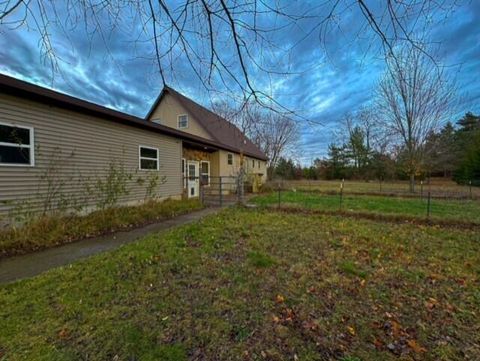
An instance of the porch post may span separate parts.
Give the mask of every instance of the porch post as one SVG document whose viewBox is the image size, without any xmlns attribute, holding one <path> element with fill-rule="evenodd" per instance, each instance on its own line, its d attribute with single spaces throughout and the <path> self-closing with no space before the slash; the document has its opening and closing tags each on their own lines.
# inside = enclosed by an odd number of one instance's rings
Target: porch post
<svg viewBox="0 0 480 361">
<path fill-rule="evenodd" d="M 223 199 L 222 182 L 222 176 L 220 176 L 219 179 L 219 199 L 220 207 L 224 206 L 223 205 Z"/>
</svg>

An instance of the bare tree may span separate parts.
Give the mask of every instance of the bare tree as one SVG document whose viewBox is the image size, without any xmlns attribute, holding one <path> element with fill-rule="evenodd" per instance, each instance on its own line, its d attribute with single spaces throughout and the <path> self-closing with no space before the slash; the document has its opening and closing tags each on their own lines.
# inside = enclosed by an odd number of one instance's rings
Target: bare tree
<svg viewBox="0 0 480 361">
<path fill-rule="evenodd" d="M 377 103 L 380 117 L 385 123 L 386 129 L 390 130 L 395 137 L 404 155 L 405 169 L 410 179 L 410 191 L 414 193 L 415 177 L 422 169 L 425 158 L 425 144 L 429 136 L 450 114 L 454 92 L 454 85 L 447 80 L 447 74 L 444 68 L 433 65 L 431 59 L 425 55 L 425 52 L 412 47 L 400 49 L 395 56 L 387 60 L 387 70 L 379 85 L 377 93 Z"/>
<path fill-rule="evenodd" d="M 282 156 L 288 156 L 294 153 L 299 137 L 299 133 L 297 124 L 294 120 L 276 113 L 272 113 L 264 117 L 264 119 L 257 124 L 252 139 L 264 152 L 268 158 L 268 174 L 270 178 L 273 170 Z"/>
<path fill-rule="evenodd" d="M 270 170 L 275 167 L 280 157 L 291 156 L 298 142 L 299 136 L 297 122 L 290 118 L 271 110 L 263 108 L 253 101 L 236 107 L 232 104 L 225 101 L 214 103 L 213 108 L 215 112 L 230 122 L 234 124 L 255 144 L 265 153 L 268 158 L 267 168 Z"/>
<path fill-rule="evenodd" d="M 238 105 L 237 103 L 229 102 L 226 98 L 213 103 L 212 108 L 214 112 L 238 127 L 242 133 L 247 135 L 249 137 L 254 137 L 258 123 L 261 122 L 266 112 L 260 105 L 253 101 Z"/>
<path fill-rule="evenodd" d="M 61 35 L 63 40 L 69 39 L 69 35 L 78 28 L 84 28 L 88 36 L 98 35 L 104 40 L 107 50 L 110 31 L 128 25 L 140 28 L 139 43 L 152 43 L 153 59 L 164 84 L 172 82 L 176 74 L 183 73 L 187 66 L 206 90 L 217 91 L 221 88 L 232 94 L 242 93 L 244 102 L 255 101 L 265 107 L 289 112 L 286 108 L 277 102 L 271 93 L 255 81 L 255 77 L 289 74 L 288 66 L 278 67 L 279 62 L 271 59 L 285 59 L 301 43 L 318 37 L 325 50 L 333 31 L 341 33 L 352 28 L 351 19 L 353 15 L 357 18 L 358 26 L 350 42 L 359 38 L 370 39 L 370 44 L 365 51 L 380 51 L 390 57 L 395 56 L 394 48 L 400 44 L 407 43 L 420 50 L 420 42 L 413 35 L 431 26 L 436 19 L 455 10 L 460 0 L 387 0 L 379 2 L 368 2 L 364 0 L 330 0 L 310 3 L 255 0 L 202 0 L 198 1 L 184 0 L 173 1 L 161 0 L 65 0 L 0 0 L 0 25 L 15 29 L 25 26 L 36 29 L 39 35 L 40 45 L 46 58 L 50 60 L 53 70 L 58 69 L 57 45 L 64 43 L 53 37 Z M 293 31 L 303 34 L 294 45 L 285 46 L 281 31 Z M 148 58 L 151 54 L 138 54 Z"/>
</svg>

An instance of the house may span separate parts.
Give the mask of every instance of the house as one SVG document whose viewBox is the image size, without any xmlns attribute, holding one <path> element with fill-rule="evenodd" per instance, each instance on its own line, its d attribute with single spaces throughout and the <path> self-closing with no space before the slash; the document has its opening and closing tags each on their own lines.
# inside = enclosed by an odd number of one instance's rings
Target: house
<svg viewBox="0 0 480 361">
<path fill-rule="evenodd" d="M 166 85 L 145 118 L 151 122 L 171 128 L 234 148 L 236 151 L 219 148 L 203 147 L 187 142 L 183 142 L 182 157 L 182 171 L 188 180 L 191 174 L 199 174 L 207 179 L 211 177 L 233 177 L 237 176 L 242 163 L 251 182 L 263 183 L 267 178 L 266 163 L 266 158 L 263 152 L 254 144 L 233 124 L 223 118 L 169 87 Z M 189 197 L 196 189 L 187 184 Z"/>
<path fill-rule="evenodd" d="M 242 165 L 249 175 L 260 181 L 266 179 L 266 157 L 245 135 L 225 120 L 168 87 L 164 89 L 145 119 L 139 118 L 0 74 L 0 215 L 14 211 L 49 211 L 62 207 L 69 209 L 86 209 L 98 207 L 116 201 L 120 204 L 134 204 L 152 196 L 162 199 L 167 198 L 198 197 L 201 178 L 207 187 L 212 177 L 236 176 Z"/>
</svg>

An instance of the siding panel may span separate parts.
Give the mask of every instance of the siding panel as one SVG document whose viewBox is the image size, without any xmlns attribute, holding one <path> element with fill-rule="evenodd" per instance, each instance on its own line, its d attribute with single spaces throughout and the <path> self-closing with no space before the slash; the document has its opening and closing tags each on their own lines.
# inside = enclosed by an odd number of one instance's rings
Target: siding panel
<svg viewBox="0 0 480 361">
<path fill-rule="evenodd" d="M 0 94 L 0 121 L 34 127 L 35 167 L 0 166 L 0 214 L 7 212 L 11 206 L 2 201 L 30 200 L 39 206 L 45 198 L 48 186 L 44 176 L 51 165 L 56 165 L 55 184 L 62 184 L 61 189 L 63 196 L 71 199 L 85 196 L 85 184 L 89 182 L 93 185 L 93 178 L 106 176 L 109 164 L 113 159 L 122 163 L 127 171 L 133 175 L 128 184 L 129 194 L 121 199 L 121 203 L 132 203 L 144 199 L 147 181 L 140 185 L 140 179 L 145 180 L 153 171 L 139 171 L 138 166 L 138 146 L 142 145 L 159 148 L 160 168 L 159 175 L 166 178 L 166 182 L 156 188 L 159 197 L 179 197 L 182 193 L 181 170 L 182 142 L 178 139 L 102 119 L 4 94 Z M 95 202 L 92 198 L 87 206 L 94 206 Z"/>
</svg>

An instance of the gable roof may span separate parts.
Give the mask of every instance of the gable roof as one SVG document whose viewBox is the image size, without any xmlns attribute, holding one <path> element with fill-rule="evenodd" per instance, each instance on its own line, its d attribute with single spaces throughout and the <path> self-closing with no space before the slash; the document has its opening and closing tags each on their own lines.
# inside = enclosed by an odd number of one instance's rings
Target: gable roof
<svg viewBox="0 0 480 361">
<path fill-rule="evenodd" d="M 236 149 L 236 152 L 245 154 L 249 156 L 263 160 L 267 159 L 266 155 L 236 126 L 222 117 L 197 103 L 191 99 L 181 94 L 166 85 L 145 118 L 148 121 L 154 111 L 158 106 L 166 93 L 170 94 L 176 100 L 189 112 L 206 132 L 217 142 L 221 144 L 230 146 Z"/>
<path fill-rule="evenodd" d="M 6 75 L 0 74 L 0 93 L 19 97 L 80 113 L 98 117 L 106 120 L 155 132 L 180 139 L 191 144 L 203 146 L 204 148 L 223 149 L 228 151 L 237 152 L 237 148 L 212 140 L 207 139 L 165 126 L 151 122 L 141 118 L 117 111 L 77 98 L 24 81 Z"/>
</svg>

